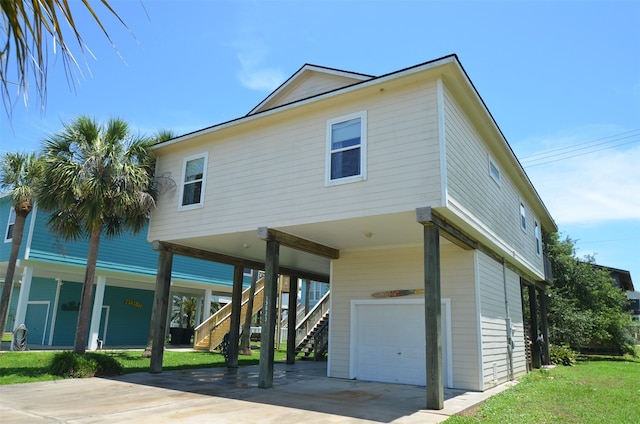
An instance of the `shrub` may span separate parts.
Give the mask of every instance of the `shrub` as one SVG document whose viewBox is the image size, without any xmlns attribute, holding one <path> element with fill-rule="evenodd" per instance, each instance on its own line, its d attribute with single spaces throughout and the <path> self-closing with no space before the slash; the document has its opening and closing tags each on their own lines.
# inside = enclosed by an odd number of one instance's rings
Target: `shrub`
<svg viewBox="0 0 640 424">
<path fill-rule="evenodd" d="M 109 376 L 118 375 L 123 373 L 123 367 L 113 358 L 107 355 L 95 353 L 87 353 L 83 355 L 68 351 L 64 351 L 54 355 L 49 366 L 49 372 L 54 375 L 61 376 L 67 378 L 82 378 L 98 376 Z"/>
<path fill-rule="evenodd" d="M 556 345 L 549 345 L 549 353 L 551 361 L 556 364 L 561 364 L 567 366 L 572 366 L 576 364 L 577 354 L 570 348 L 568 344 L 564 344 L 560 346 Z"/>
</svg>

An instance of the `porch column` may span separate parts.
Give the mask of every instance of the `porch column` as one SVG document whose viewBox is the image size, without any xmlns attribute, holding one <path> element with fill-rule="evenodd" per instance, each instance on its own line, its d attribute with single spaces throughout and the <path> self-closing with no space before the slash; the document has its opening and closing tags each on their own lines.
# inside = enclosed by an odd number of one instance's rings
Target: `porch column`
<svg viewBox="0 0 640 424">
<path fill-rule="evenodd" d="M 23 270 L 20 289 L 18 297 L 18 301 L 17 306 L 13 329 L 14 330 L 20 325 L 25 323 L 27 306 L 29 298 L 33 272 L 33 268 L 26 266 Z"/>
<path fill-rule="evenodd" d="M 152 314 L 151 332 L 150 332 L 152 340 L 151 344 L 152 348 L 151 356 L 150 369 L 150 373 L 158 373 L 162 372 L 162 366 L 168 313 L 170 289 L 173 255 L 172 251 L 160 250 L 159 253 L 158 267 Z"/>
<path fill-rule="evenodd" d="M 530 334 L 531 341 L 532 367 L 536 369 L 541 368 L 541 358 L 539 349 L 537 344 L 538 332 L 537 306 L 536 301 L 536 288 L 532 285 L 528 285 L 529 297 L 529 306 L 531 323 Z"/>
<path fill-rule="evenodd" d="M 259 366 L 258 387 L 263 388 L 271 388 L 273 384 L 274 354 L 274 343 L 276 311 L 277 292 L 279 265 L 279 249 L 280 243 L 273 240 L 266 240 L 265 277 L 264 287 L 263 314 L 261 333 L 261 344 Z"/>
<path fill-rule="evenodd" d="M 441 305 L 439 227 L 435 225 L 423 225 L 424 237 L 424 278 L 425 300 L 425 329 L 426 351 L 426 361 L 427 409 L 443 410 L 444 395 L 442 362 Z"/>
<path fill-rule="evenodd" d="M 90 325 L 88 347 L 89 350 L 96 350 L 98 347 L 99 330 L 101 321 L 102 310 L 106 280 L 106 276 L 99 276 L 97 281 Z"/>
<path fill-rule="evenodd" d="M 229 340 L 227 363 L 227 367 L 232 368 L 238 368 L 239 335 L 240 323 L 240 318 L 242 306 L 242 292 L 243 276 L 244 267 L 239 265 L 234 265 L 234 277 L 232 294 L 230 328 L 228 342 Z"/>
<path fill-rule="evenodd" d="M 547 300 L 548 300 L 546 292 L 544 289 L 538 289 L 538 299 L 540 307 L 540 320 L 541 332 L 544 339 L 544 345 L 542 349 L 541 365 L 550 365 L 549 348 L 548 326 L 547 315 Z"/>
<path fill-rule="evenodd" d="M 287 355 L 286 364 L 295 364 L 296 330 L 297 305 L 298 283 L 298 276 L 294 275 L 291 275 L 289 285 L 288 310 L 287 346 Z"/>
</svg>

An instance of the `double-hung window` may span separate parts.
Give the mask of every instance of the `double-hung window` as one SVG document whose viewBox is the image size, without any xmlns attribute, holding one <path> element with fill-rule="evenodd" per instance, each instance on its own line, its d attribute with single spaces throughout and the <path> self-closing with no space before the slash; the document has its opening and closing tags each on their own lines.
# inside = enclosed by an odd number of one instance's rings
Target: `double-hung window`
<svg viewBox="0 0 640 424">
<path fill-rule="evenodd" d="M 16 213 L 13 207 L 11 207 L 10 211 L 9 218 L 5 235 L 5 242 L 9 242 L 12 241 L 13 233 L 16 217 Z"/>
<path fill-rule="evenodd" d="M 326 169 L 326 184 L 329 185 L 359 181 L 366 179 L 366 111 L 328 120 L 327 125 L 327 146 Z"/>
<path fill-rule="evenodd" d="M 203 206 L 206 173 L 208 154 L 204 153 L 199 155 L 188 157 L 184 159 L 182 177 L 180 200 L 179 208 L 183 210 L 197 208 Z"/>
</svg>

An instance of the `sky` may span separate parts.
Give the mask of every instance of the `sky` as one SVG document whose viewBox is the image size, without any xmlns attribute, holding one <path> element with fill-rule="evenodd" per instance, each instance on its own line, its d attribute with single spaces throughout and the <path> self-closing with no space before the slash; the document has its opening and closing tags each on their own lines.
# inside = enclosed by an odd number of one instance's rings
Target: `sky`
<svg viewBox="0 0 640 424">
<path fill-rule="evenodd" d="M 636 290 L 640 291 L 640 1 L 281 1 L 173 1 L 167 0 L 109 1 L 128 27 L 124 27 L 97 3 L 95 9 L 109 33 L 115 49 L 85 11 L 79 0 L 70 0 L 80 31 L 90 51 L 83 54 L 71 47 L 80 67 L 69 77 L 59 54 L 49 45 L 48 94 L 43 108 L 31 89 L 27 107 L 21 95 L 14 98 L 10 116 L 0 112 L 0 151 L 36 151 L 45 137 L 61 130 L 64 123 L 79 115 L 89 115 L 103 121 L 115 116 L 126 120 L 138 133 L 150 135 L 163 128 L 182 134 L 244 116 L 305 63 L 379 76 L 455 52 L 558 226 L 561 236 L 575 240 L 577 256 L 594 255 L 598 264 L 630 271 Z"/>
</svg>

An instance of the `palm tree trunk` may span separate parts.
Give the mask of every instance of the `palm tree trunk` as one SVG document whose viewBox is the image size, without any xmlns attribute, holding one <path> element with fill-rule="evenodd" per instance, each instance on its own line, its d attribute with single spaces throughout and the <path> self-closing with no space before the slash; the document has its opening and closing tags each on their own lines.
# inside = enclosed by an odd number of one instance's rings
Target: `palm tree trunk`
<svg viewBox="0 0 640 424">
<path fill-rule="evenodd" d="M 29 212 L 25 213 L 17 209 L 13 229 L 11 250 L 6 272 L 2 293 L 0 300 L 0 336 L 4 333 L 8 311 L 9 303 L 13 286 L 13 282 L 17 260 L 23 236 L 26 219 Z"/>
<path fill-rule="evenodd" d="M 88 334 L 92 305 L 93 283 L 94 283 L 96 266 L 101 232 L 101 227 L 99 226 L 93 230 L 90 236 L 89 249 L 87 260 L 85 276 L 79 308 L 74 350 L 75 353 L 82 354 L 86 352 Z"/>
</svg>

